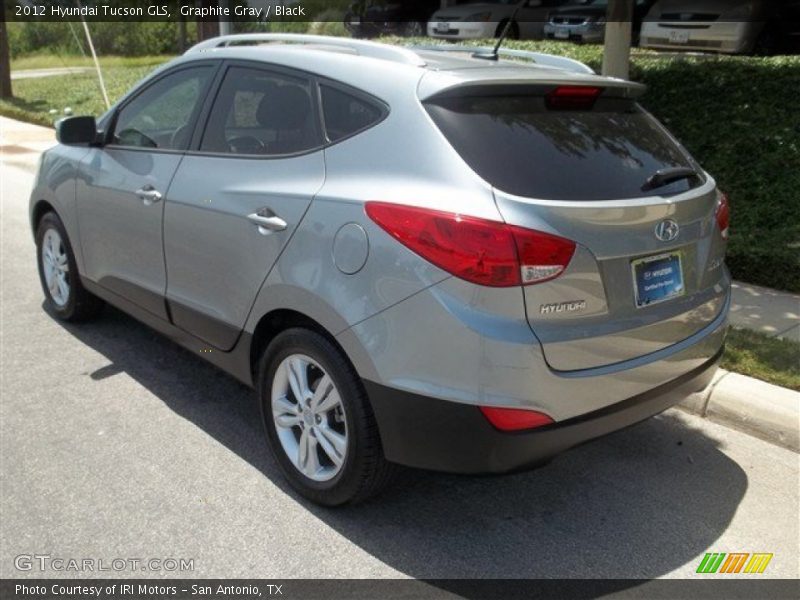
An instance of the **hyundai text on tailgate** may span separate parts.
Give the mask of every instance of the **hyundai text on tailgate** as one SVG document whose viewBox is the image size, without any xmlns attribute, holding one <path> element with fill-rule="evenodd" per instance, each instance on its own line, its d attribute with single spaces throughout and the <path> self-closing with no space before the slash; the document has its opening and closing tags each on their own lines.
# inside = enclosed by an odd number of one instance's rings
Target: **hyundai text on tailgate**
<svg viewBox="0 0 800 600">
<path fill-rule="evenodd" d="M 502 473 L 540 465 L 562 450 L 653 416 L 709 383 L 723 349 L 729 300 L 729 275 L 724 263 L 730 206 L 712 178 L 638 102 L 643 86 L 595 75 L 585 64 L 532 52 L 492 61 L 456 45 L 426 50 L 360 41 L 284 34 L 255 34 L 207 40 L 153 73 L 100 119 L 73 116 L 56 125 L 60 144 L 44 154 L 31 200 L 31 216 L 47 309 L 64 320 L 77 321 L 97 316 L 105 302 L 115 305 L 256 389 L 270 447 L 289 482 L 304 496 L 328 506 L 361 500 L 381 490 L 397 464 L 460 473 Z"/>
</svg>

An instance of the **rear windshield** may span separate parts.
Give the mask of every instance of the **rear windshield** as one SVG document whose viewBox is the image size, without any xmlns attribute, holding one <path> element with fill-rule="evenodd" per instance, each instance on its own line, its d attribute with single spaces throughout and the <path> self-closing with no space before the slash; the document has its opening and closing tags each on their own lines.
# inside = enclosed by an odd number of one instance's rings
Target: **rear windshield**
<svg viewBox="0 0 800 600">
<path fill-rule="evenodd" d="M 652 117 L 632 102 L 598 102 L 593 110 L 547 110 L 542 96 L 490 96 L 486 97 L 447 97 L 426 103 L 426 108 L 434 121 L 456 150 L 476 173 L 499 190 L 519 196 L 558 200 L 606 200 L 681 193 L 702 183 L 696 178 L 680 180 L 645 193 L 641 188 L 650 176 L 660 169 L 675 167 L 699 168 L 681 147 L 677 145 Z"/>
</svg>

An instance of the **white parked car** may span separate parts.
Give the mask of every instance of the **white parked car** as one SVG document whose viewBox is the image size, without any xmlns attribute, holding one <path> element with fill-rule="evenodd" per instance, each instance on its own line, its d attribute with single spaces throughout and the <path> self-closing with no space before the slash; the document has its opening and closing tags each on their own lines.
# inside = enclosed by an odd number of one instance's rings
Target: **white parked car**
<svg viewBox="0 0 800 600">
<path fill-rule="evenodd" d="M 477 0 L 477 1 L 441 9 L 432 15 L 427 26 L 427 32 L 430 37 L 442 39 L 477 39 L 499 37 L 518 4 L 518 0 Z M 508 35 L 509 39 L 542 39 L 543 29 L 550 11 L 568 3 L 568 0 L 528 0 L 515 17 Z"/>
<path fill-rule="evenodd" d="M 733 54 L 744 53 L 766 54 L 796 47 L 800 34 L 800 2 L 793 0 L 782 2 L 771 2 L 767 0 L 755 0 L 736 2 L 728 0 L 659 0 L 650 10 L 641 29 L 640 45 L 645 48 L 716 52 Z"/>
</svg>

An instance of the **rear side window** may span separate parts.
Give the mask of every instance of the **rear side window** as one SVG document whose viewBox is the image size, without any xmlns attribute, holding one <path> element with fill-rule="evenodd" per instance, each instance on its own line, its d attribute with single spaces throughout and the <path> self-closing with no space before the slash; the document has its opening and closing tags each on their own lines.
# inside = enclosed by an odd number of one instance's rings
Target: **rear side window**
<svg viewBox="0 0 800 600">
<path fill-rule="evenodd" d="M 382 108 L 371 102 L 340 90 L 323 84 L 321 90 L 324 120 L 327 138 L 331 142 L 335 142 L 355 134 L 366 129 L 379 122 L 385 114 Z"/>
<path fill-rule="evenodd" d="M 436 124 L 456 150 L 475 172 L 499 190 L 519 196 L 544 199 L 581 201 L 636 198 L 654 194 L 669 195 L 686 191 L 700 182 L 695 178 L 676 181 L 651 192 L 644 192 L 641 187 L 657 170 L 673 167 L 699 168 L 650 115 L 631 102 L 598 102 L 593 110 L 548 110 L 542 96 L 511 96 L 449 97 L 427 103 L 426 108 Z"/>
</svg>

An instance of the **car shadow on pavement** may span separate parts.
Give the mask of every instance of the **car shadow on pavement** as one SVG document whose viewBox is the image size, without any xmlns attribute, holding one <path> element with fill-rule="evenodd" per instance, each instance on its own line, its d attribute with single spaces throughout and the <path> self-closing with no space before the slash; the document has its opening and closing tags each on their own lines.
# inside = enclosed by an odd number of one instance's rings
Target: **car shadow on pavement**
<svg viewBox="0 0 800 600">
<path fill-rule="evenodd" d="M 404 469 L 388 491 L 368 503 L 336 509 L 323 509 L 294 496 L 312 514 L 389 567 L 416 578 L 653 578 L 682 567 L 714 544 L 728 526 L 748 486 L 745 472 L 719 449 L 716 443 L 676 411 L 670 411 L 643 423 L 565 453 L 546 466 L 532 472 L 500 477 L 464 477 Z M 287 494 L 294 495 L 283 479 L 266 446 L 253 391 L 115 309 L 109 307 L 99 321 L 79 326 L 61 324 L 74 336 L 107 358 L 111 364 L 89 375 L 86 385 L 123 372 L 154 394 L 177 414 L 188 420 L 263 473 Z"/>
</svg>

